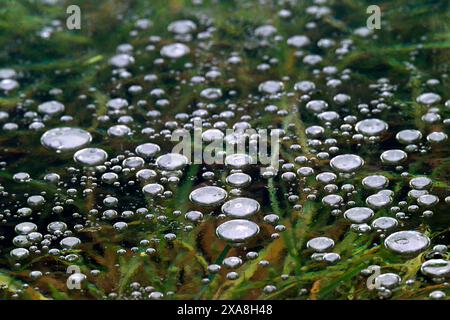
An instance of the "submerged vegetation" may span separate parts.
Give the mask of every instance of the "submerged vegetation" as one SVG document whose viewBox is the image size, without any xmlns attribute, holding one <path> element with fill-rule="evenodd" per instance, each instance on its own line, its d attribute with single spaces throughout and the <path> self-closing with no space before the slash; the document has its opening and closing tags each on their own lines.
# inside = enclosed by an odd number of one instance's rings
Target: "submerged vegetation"
<svg viewBox="0 0 450 320">
<path fill-rule="evenodd" d="M 441 0 L 377 1 L 382 13 L 380 30 L 368 30 L 366 9 L 372 0 L 150 0 L 98 1 L 27 0 L 1 2 L 0 15 L 0 299 L 446 299 L 449 293 L 450 155 L 448 144 L 450 117 L 450 3 Z M 246 129 L 265 129 L 280 135 L 280 146 L 271 146 L 272 153 L 279 151 L 278 169 L 250 163 L 248 156 L 227 154 L 223 164 L 195 164 L 183 155 L 173 154 L 173 134 L 195 131 L 193 122 L 201 120 L 203 142 L 244 140 L 257 145 L 258 135 L 246 135 Z M 66 8 L 75 2 L 81 9 L 81 30 L 66 29 Z M 236 133 L 224 135 L 231 127 Z"/>
</svg>

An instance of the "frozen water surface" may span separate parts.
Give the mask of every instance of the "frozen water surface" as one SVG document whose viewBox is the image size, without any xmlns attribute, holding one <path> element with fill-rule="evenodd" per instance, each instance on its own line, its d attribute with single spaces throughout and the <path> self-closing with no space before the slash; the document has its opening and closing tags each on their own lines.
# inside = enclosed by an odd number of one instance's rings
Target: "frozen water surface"
<svg viewBox="0 0 450 320">
<path fill-rule="evenodd" d="M 216 299 L 396 299 L 448 299 L 450 198 L 448 137 L 450 120 L 448 21 L 448 4 L 444 1 L 381 1 L 382 17 L 381 30 L 366 27 L 368 2 L 360 1 L 307 0 L 303 1 L 250 0 L 230 1 L 168 0 L 92 1 L 82 8 L 81 30 L 66 29 L 66 9 L 61 1 L 40 1 L 3 1 L 0 12 L 2 49 L 0 59 L 0 299 Z M 66 281 L 80 283 L 81 290 L 70 289 Z M 371 281 L 379 285 L 373 290 L 366 285 Z M 71 275 L 70 268 L 81 270 Z"/>
</svg>

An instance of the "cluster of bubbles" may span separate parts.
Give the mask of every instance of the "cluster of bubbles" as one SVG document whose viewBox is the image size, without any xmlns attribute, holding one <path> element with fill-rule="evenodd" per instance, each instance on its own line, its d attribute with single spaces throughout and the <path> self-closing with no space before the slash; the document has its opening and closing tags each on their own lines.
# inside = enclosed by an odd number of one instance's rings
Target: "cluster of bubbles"
<svg viewBox="0 0 450 320">
<path fill-rule="evenodd" d="M 227 280 L 234 281 L 241 277 L 240 267 L 256 259 L 260 268 L 271 264 L 258 252 L 272 241 L 283 241 L 280 235 L 288 229 L 287 222 L 311 213 L 306 204 L 312 203 L 335 224 L 346 223 L 347 231 L 370 242 L 400 259 L 411 259 L 423 254 L 425 261 L 421 264 L 420 273 L 435 283 L 445 283 L 450 275 L 446 244 L 436 242 L 432 248 L 431 232 L 413 223 L 418 218 L 425 220 L 433 217 L 436 206 L 450 203 L 449 195 L 443 202 L 441 187 L 428 174 L 412 175 L 407 171 L 413 160 L 422 155 L 429 157 L 444 152 L 448 139 L 445 128 L 450 122 L 442 116 L 450 107 L 450 100 L 444 101 L 437 92 L 425 92 L 416 97 L 416 110 L 426 109 L 415 127 L 401 127 L 389 118 L 401 107 L 395 100 L 397 85 L 387 78 L 376 79 L 367 89 L 373 99 L 349 93 L 345 86 L 352 81 L 352 69 L 340 69 L 337 62 L 353 50 L 361 38 L 371 37 L 372 32 L 364 27 L 356 29 L 351 36 L 316 37 L 321 20 L 333 13 L 324 0 L 318 0 L 306 10 L 311 19 L 305 26 L 305 34 L 286 34 L 269 23 L 257 26 L 251 33 L 247 49 L 263 55 L 261 63 L 254 67 L 259 75 L 248 96 L 240 96 L 239 79 L 240 68 L 248 68 L 245 53 L 222 51 L 216 58 L 209 55 L 219 34 L 214 21 L 206 16 L 166 22 L 167 39 L 152 33 L 153 22 L 145 18 L 136 20 L 129 37 L 140 39 L 119 45 L 100 71 L 110 77 L 114 87 L 106 100 L 92 98 L 100 88 L 90 88 L 76 99 L 92 118 L 86 126 L 62 95 L 62 89 L 54 88 L 47 94 L 52 98 L 41 102 L 25 98 L 15 112 L 0 111 L 1 132 L 12 139 L 21 134 L 21 126 L 40 139 L 42 157 L 26 154 L 34 161 L 41 162 L 45 172 L 12 172 L 13 187 L 1 186 L 0 220 L 16 233 L 12 236 L 0 235 L 2 248 L 6 248 L 14 266 L 21 269 L 39 255 L 49 255 L 73 265 L 81 262 L 95 233 L 106 230 L 114 237 L 131 237 L 116 249 L 117 255 L 158 256 L 160 241 L 175 248 L 178 238 L 205 225 L 214 225 L 215 239 L 208 246 L 220 245 L 234 252 L 220 260 L 209 260 L 202 283 L 206 285 L 216 276 L 224 275 Z M 254 144 L 258 137 L 246 136 L 245 129 L 268 127 L 282 135 L 280 168 L 268 167 L 263 170 L 245 153 L 225 154 L 224 165 L 195 165 L 184 154 L 173 152 L 173 136 L 194 131 L 193 121 L 201 121 L 204 129 L 201 136 L 203 142 L 212 142 L 224 139 L 232 144 L 243 138 Z M 332 225 L 314 233 L 306 232 L 306 241 L 294 244 L 294 254 L 302 257 L 306 253 L 314 265 L 326 268 L 351 258 L 341 245 Z M 282 61 L 270 54 L 270 47 L 286 45 L 307 76 L 298 79 L 285 75 L 276 78 L 273 71 Z M 387 299 L 400 285 L 414 286 L 415 279 L 403 279 L 395 271 L 376 276 L 378 296 Z M 155 289 L 156 285 L 133 282 L 130 286 L 130 299 L 160 299 L 177 293 Z M 0 69 L 0 90 L 8 92 L 18 89 L 17 74 L 13 69 Z M 71 275 L 69 281 L 83 283 L 96 279 L 102 271 L 94 269 Z M 266 295 L 276 293 L 280 284 L 271 278 L 262 289 Z M 278 11 L 279 18 L 288 23 L 294 14 L 287 7 Z M 29 272 L 30 282 L 52 272 L 35 269 Z M 137 241 L 126 232 L 137 226 L 145 231 Z M 186 104 L 177 98 L 185 91 L 192 91 L 194 99 Z M 189 194 L 181 193 L 179 187 L 187 181 L 194 182 Z M 3 170 L 14 170 L 14 158 L 9 157 L 2 165 Z M 432 299 L 446 298 L 440 290 L 429 293 Z M 29 188 L 21 196 L 14 191 L 16 186 Z M 52 186 L 46 191 L 36 191 L 41 184 Z M 274 198 L 283 203 L 283 210 L 273 204 Z M 114 290 L 107 297 L 116 299 L 120 294 Z M 361 273 L 369 277 L 371 270 L 365 269 Z M 281 279 L 286 280 L 292 277 L 283 273 Z M 227 135 L 226 130 L 231 128 L 236 132 Z M 201 174 L 191 172 L 198 166 Z M 293 106 L 282 103 L 287 99 Z"/>
</svg>

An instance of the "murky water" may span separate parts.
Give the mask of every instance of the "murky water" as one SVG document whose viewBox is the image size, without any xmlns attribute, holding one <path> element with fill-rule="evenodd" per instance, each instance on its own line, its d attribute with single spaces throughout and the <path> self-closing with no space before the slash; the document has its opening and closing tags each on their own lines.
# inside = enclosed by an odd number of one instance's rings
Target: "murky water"
<svg viewBox="0 0 450 320">
<path fill-rule="evenodd" d="M 268 1 L 160 0 L 150 1 L 81 1 L 81 30 L 66 29 L 65 1 L 8 1 L 0 11 L 2 22 L 0 64 L 0 298 L 11 299 L 446 299 L 449 293 L 449 182 L 450 156 L 448 144 L 450 106 L 448 5 L 445 1 L 381 2 L 382 22 L 380 31 L 366 28 L 366 1 Z M 188 152 L 181 148 L 180 140 L 187 142 Z"/>
</svg>

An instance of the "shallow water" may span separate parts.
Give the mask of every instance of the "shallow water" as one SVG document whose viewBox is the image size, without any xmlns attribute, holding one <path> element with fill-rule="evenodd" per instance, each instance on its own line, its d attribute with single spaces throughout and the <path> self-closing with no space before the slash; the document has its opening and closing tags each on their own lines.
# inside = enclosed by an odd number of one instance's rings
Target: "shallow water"
<svg viewBox="0 0 450 320">
<path fill-rule="evenodd" d="M 449 206 L 450 155 L 448 145 L 450 105 L 449 84 L 449 5 L 444 1 L 381 1 L 381 30 L 366 29 L 366 1 L 248 1 L 187 0 L 81 1 L 81 30 L 67 30 L 65 1 L 7 1 L 0 11 L 0 288 L 0 299 L 445 299 L 450 292 L 448 284 Z M 189 142 L 203 139 L 203 149 L 215 140 L 237 145 L 242 139 L 249 142 L 246 149 L 232 154 L 224 150 L 215 154 L 222 163 L 212 163 L 174 153 L 175 138 L 189 135 Z M 280 154 L 275 166 L 245 154 L 280 135 L 280 143 L 269 146 L 272 155 Z M 375 278 L 376 289 L 367 284 L 378 265 L 382 273 Z"/>
</svg>

